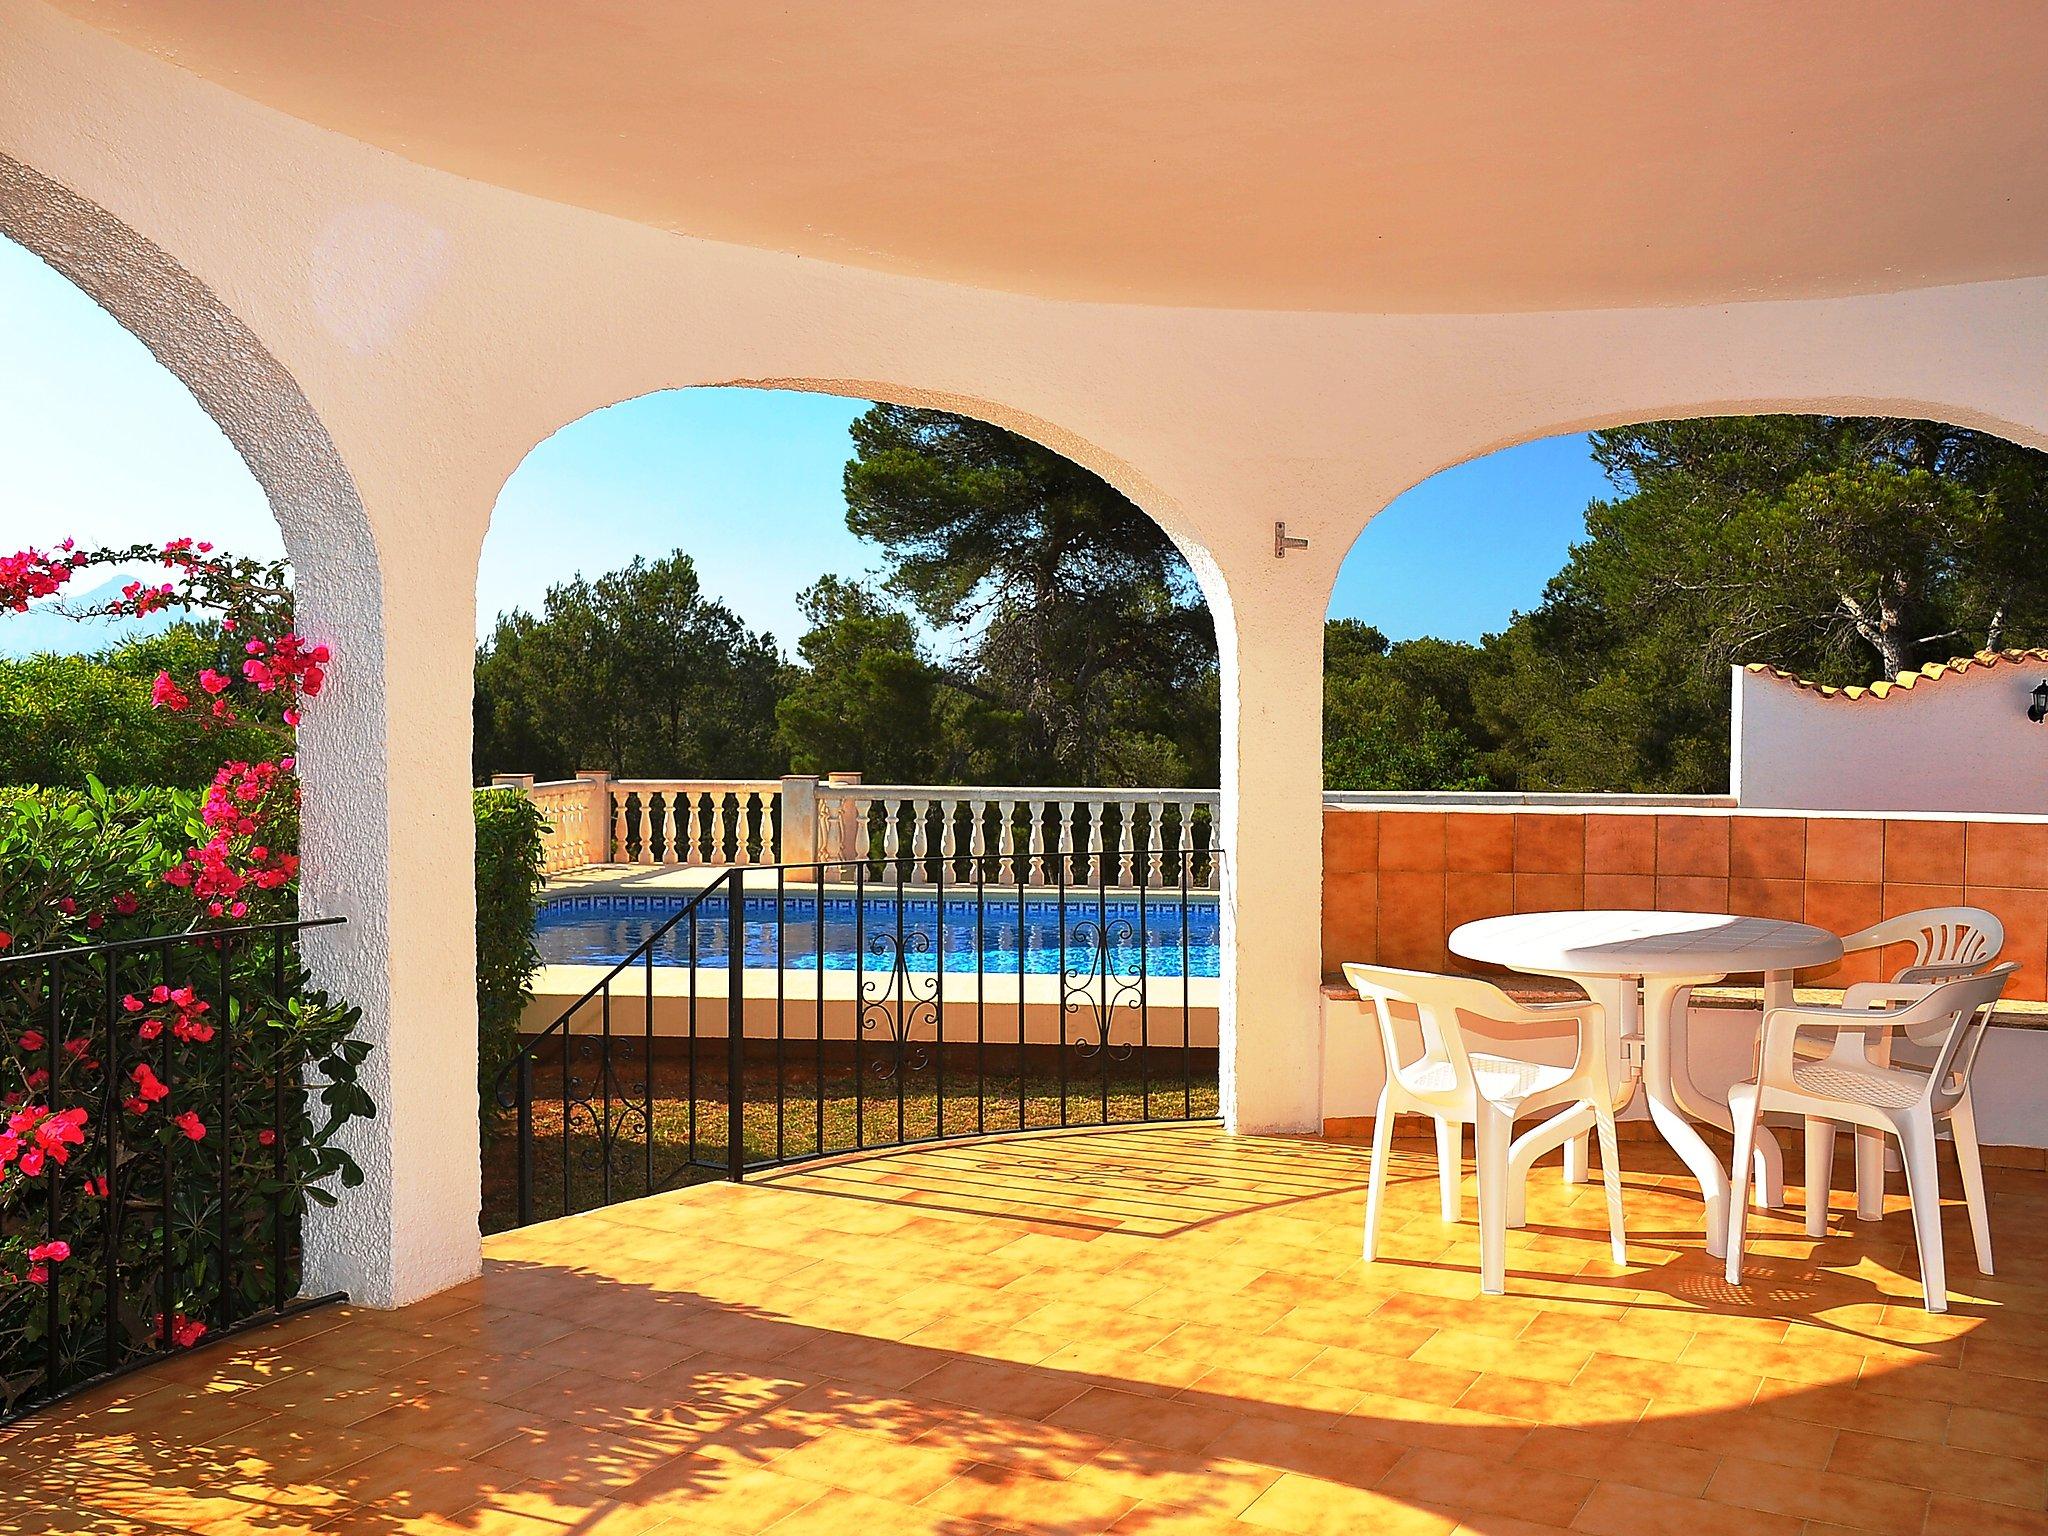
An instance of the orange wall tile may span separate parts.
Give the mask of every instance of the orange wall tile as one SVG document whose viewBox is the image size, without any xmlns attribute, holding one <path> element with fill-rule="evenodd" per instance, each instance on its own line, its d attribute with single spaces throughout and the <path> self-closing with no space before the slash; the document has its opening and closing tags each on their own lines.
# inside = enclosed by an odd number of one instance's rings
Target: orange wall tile
<svg viewBox="0 0 2048 1536">
<path fill-rule="evenodd" d="M 1459 963 L 1446 954 L 1445 935 L 1460 923 L 1506 912 L 1594 908 L 1726 911 L 1801 920 L 1844 934 L 1904 911 L 1967 902 L 1997 913 L 2008 929 L 2005 956 L 2022 964 L 2008 995 L 2034 1001 L 2048 996 L 2048 827 L 1978 822 L 1888 820 L 1882 817 L 1674 816 L 1649 813 L 1478 813 L 1382 810 L 1325 812 L 1324 962 L 1327 974 L 1353 959 L 1429 969 Z M 1834 985 L 1886 976 L 1909 957 L 1902 951 L 1858 957 L 1809 979 Z"/>
<path fill-rule="evenodd" d="M 1651 874 L 1604 874 L 1588 873 L 1585 877 L 1585 900 L 1588 910 L 1639 910 L 1655 907 L 1655 877 Z"/>
<path fill-rule="evenodd" d="M 1729 873 L 1733 878 L 1760 880 L 1801 880 L 1806 874 L 1806 821 L 1797 817 L 1730 817 Z"/>
<path fill-rule="evenodd" d="M 1668 875 L 1660 873 L 1655 879 L 1655 908 L 1664 911 L 1723 913 L 1729 911 L 1730 883 L 1726 876 L 1696 875 Z"/>
<path fill-rule="evenodd" d="M 1655 871 L 1656 845 L 1656 824 L 1654 816 L 1593 813 L 1586 816 L 1585 843 L 1585 869 L 1588 874 L 1611 874 L 1652 875 Z"/>
<path fill-rule="evenodd" d="M 1514 877 L 1503 871 L 1486 873 L 1453 871 L 1446 876 L 1445 925 L 1447 933 L 1462 923 L 1513 912 Z"/>
<path fill-rule="evenodd" d="M 1345 963 L 1373 959 L 1377 950 L 1377 905 L 1378 877 L 1376 873 L 1341 873 L 1325 875 L 1323 909 L 1322 946 L 1325 972 L 1333 972 Z"/>
<path fill-rule="evenodd" d="M 1797 879 L 1765 879 L 1734 877 L 1728 881 L 1728 911 L 1740 915 L 1767 917 L 1784 921 L 1804 921 L 1805 882 Z"/>
<path fill-rule="evenodd" d="M 1367 810 L 1326 810 L 1324 818 L 1324 862 L 1326 871 L 1349 873 L 1376 873 L 1379 863 L 1379 812 Z"/>
<path fill-rule="evenodd" d="M 1580 875 L 1584 869 L 1584 816 L 1568 813 L 1518 813 L 1513 816 L 1514 829 L 1513 868 L 1517 873 Z"/>
<path fill-rule="evenodd" d="M 1928 884 L 1960 884 L 1964 877 L 1965 851 L 1965 828 L 1961 822 L 1943 822 L 1890 820 L 1884 824 L 1884 880 Z"/>
<path fill-rule="evenodd" d="M 1378 841 L 1380 868 L 1384 871 L 1426 872 L 1444 870 L 1446 854 L 1446 818 L 1443 812 L 1420 811 L 1381 814 Z"/>
<path fill-rule="evenodd" d="M 1379 888 L 1378 959 L 1381 963 L 1413 969 L 1441 969 L 1446 961 L 1444 917 L 1445 876 L 1442 872 L 1428 873 L 1388 871 L 1381 874 Z"/>
<path fill-rule="evenodd" d="M 1967 825 L 1964 881 L 1971 885 L 2029 888 L 2048 888 L 2048 825 L 1978 823 Z"/>
<path fill-rule="evenodd" d="M 1882 878 L 1883 825 L 1880 821 L 1813 818 L 1807 823 L 1806 848 L 1806 878 L 1829 882 L 1875 882 Z"/>
<path fill-rule="evenodd" d="M 1505 872 L 1512 867 L 1515 817 L 1506 814 L 1448 813 L 1446 819 L 1446 869 L 1472 873 Z"/>
<path fill-rule="evenodd" d="M 1576 874 L 1527 873 L 1517 870 L 1513 882 L 1513 910 L 1517 912 L 1560 911 L 1579 909 L 1585 907 L 1585 876 Z"/>
<path fill-rule="evenodd" d="M 1656 874 L 1661 878 L 1669 876 L 1726 878 L 1730 869 L 1730 839 L 1729 818 L 1722 816 L 1660 816 L 1656 818 L 1657 851 Z"/>
</svg>

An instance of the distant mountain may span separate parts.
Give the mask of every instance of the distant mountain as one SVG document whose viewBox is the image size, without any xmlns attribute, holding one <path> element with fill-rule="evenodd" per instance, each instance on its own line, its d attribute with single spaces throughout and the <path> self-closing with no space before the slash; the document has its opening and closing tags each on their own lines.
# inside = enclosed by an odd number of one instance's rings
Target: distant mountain
<svg viewBox="0 0 2048 1536">
<path fill-rule="evenodd" d="M 103 650 L 123 640 L 160 633 L 179 621 L 183 614 L 167 610 L 143 618 L 76 620 L 57 612 L 53 600 L 31 605 L 27 612 L 0 611 L 0 656 L 18 658 L 36 654 L 83 654 Z M 80 608 L 100 606 L 119 597 L 123 587 L 136 579 L 147 579 L 144 573 L 117 572 L 96 588 L 64 594 L 65 606 Z"/>
</svg>

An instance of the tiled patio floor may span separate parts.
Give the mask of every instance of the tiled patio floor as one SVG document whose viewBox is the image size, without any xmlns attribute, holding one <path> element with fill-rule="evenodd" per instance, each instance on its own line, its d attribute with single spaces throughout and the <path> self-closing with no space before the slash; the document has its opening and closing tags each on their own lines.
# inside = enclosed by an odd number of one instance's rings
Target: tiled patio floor
<svg viewBox="0 0 2048 1536">
<path fill-rule="evenodd" d="M 1366 1158 L 1363 1148 L 1184 1127 L 931 1149 L 662 1198 L 493 1238 L 484 1280 L 396 1315 L 332 1309 L 115 1384 L 28 1424 L 0 1443 L 0 1519 L 7 1531 L 478 1532 L 566 1536 L 1052 1532 L 1541 1533 L 2043 1532 L 2048 1521 L 2048 1178 L 1994 1173 L 1999 1278 L 1976 1277 L 1957 1210 L 1949 1247 L 1957 1310 L 1935 1319 L 1919 1309 L 1901 1201 L 1881 1225 L 1857 1226 L 1838 1193 L 1835 1236 L 1812 1246 L 1787 1216 L 1766 1220 L 1751 1286 L 1731 1291 L 1699 1244 L 1699 1207 L 1651 1144 L 1626 1144 L 1632 1264 L 1619 1270 L 1605 1257 L 1598 1196 L 1539 1169 L 1528 1230 L 1512 1239 L 1508 1297 L 1478 1297 L 1474 1227 L 1439 1225 L 1425 1146 L 1402 1146 L 1385 1258 L 1367 1269 L 1357 1259 Z"/>
</svg>

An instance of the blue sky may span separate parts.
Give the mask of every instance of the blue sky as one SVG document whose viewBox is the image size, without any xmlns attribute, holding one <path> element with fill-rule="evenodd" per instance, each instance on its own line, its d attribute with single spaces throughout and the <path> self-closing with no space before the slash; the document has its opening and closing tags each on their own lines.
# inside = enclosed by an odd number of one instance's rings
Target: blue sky
<svg viewBox="0 0 2048 1536">
<path fill-rule="evenodd" d="M 646 397 L 597 412 L 539 444 L 502 492 L 480 568 L 480 629 L 506 607 L 537 607 L 547 584 L 574 569 L 593 576 L 633 558 L 685 548 L 696 558 L 706 589 L 790 649 L 801 631 L 794 596 L 826 570 L 853 577 L 876 569 L 875 551 L 846 532 L 839 480 L 859 402 L 788 392 L 705 389 Z M 0 240 L 0 539 L 10 548 L 76 536 L 84 543 L 155 541 L 187 533 L 251 554 L 277 554 L 282 546 L 262 495 L 232 447 L 177 380 L 88 299 L 18 246 Z M 1578 436 L 1524 445 L 1442 473 L 1405 494 L 1377 518 L 1347 558 L 1330 613 L 1371 620 L 1395 639 L 1424 635 L 1473 640 L 1534 603 L 1582 529 L 1585 504 L 1607 488 Z M 50 626 L 0 614 L 0 654 L 49 643 Z"/>
</svg>

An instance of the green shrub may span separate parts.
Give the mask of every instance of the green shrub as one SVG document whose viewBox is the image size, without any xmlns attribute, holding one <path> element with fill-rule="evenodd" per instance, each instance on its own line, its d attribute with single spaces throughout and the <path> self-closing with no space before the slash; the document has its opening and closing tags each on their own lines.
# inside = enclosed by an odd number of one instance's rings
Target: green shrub
<svg viewBox="0 0 2048 1536">
<path fill-rule="evenodd" d="M 479 1089 L 484 1098 L 483 1123 L 487 1132 L 492 1123 L 488 1099 L 497 1075 L 518 1049 L 518 1024 L 532 993 L 532 980 L 541 960 L 532 938 L 542 887 L 542 839 L 548 827 L 530 800 L 512 789 L 486 789 L 475 792 L 476 850 L 476 937 L 479 1035 Z"/>
<path fill-rule="evenodd" d="M 193 896 L 162 878 L 206 832 L 193 792 L 106 788 L 91 780 L 84 789 L 0 789 L 0 1097 L 11 1112 L 0 1152 L 0 1413 L 162 1344 L 189 1345 L 227 1314 L 241 1318 L 300 1287 L 295 1235 L 306 1202 L 333 1204 L 332 1184 L 357 1185 L 362 1175 L 336 1138 L 347 1122 L 375 1112 L 357 1077 L 370 1046 L 354 1038 L 357 1013 L 314 987 L 291 944 L 200 940 L 53 962 L 32 958 L 43 950 L 75 955 L 91 944 L 181 933 L 193 924 Z M 68 1150 L 32 1148 L 27 1128 L 77 1117 Z"/>
<path fill-rule="evenodd" d="M 195 631 L 185 628 L 120 647 L 102 657 L 45 655 L 0 660 L 0 784 L 77 787 L 92 776 L 107 784 L 203 787 L 224 759 L 256 760 L 289 752 L 290 733 L 252 722 L 200 732 L 185 717 L 152 706 L 152 683 L 158 669 L 188 663 L 187 652 L 200 656 L 193 669 L 215 659 Z"/>
</svg>

